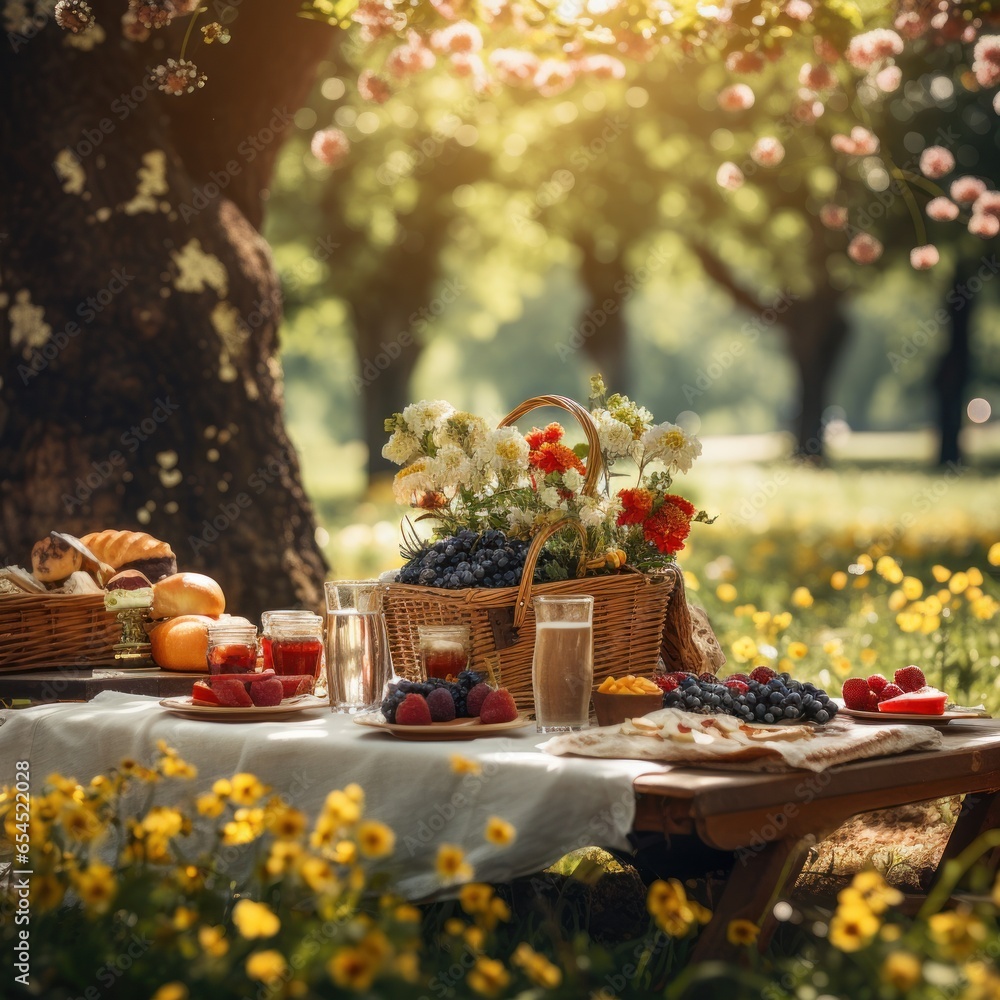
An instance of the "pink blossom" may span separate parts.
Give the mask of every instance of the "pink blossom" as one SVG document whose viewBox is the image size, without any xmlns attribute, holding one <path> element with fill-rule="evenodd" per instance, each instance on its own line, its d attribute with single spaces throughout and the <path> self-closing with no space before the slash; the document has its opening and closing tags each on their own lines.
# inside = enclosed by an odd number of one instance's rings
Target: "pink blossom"
<svg viewBox="0 0 1000 1000">
<path fill-rule="evenodd" d="M 796 120 L 806 124 L 813 124 L 825 113 L 825 106 L 821 101 L 813 99 L 815 95 L 808 91 L 800 91 L 800 98 L 793 104 L 792 111 Z M 809 96 L 801 96 L 804 94 Z"/>
<path fill-rule="evenodd" d="M 401 23 L 400 16 L 392 5 L 391 0 L 361 0 L 350 19 L 362 26 L 360 33 L 363 42 L 371 42 L 393 32 L 405 22 L 405 17 Z"/>
<path fill-rule="evenodd" d="M 822 206 L 820 210 L 819 217 L 822 224 L 827 228 L 833 230 L 842 230 L 847 227 L 848 219 L 848 208 L 831 203 L 827 203 Z"/>
<path fill-rule="evenodd" d="M 816 54 L 827 63 L 835 64 L 840 61 L 841 55 L 838 49 L 832 42 L 821 36 L 815 36 L 813 42 L 813 47 Z"/>
<path fill-rule="evenodd" d="M 478 53 L 471 53 L 459 52 L 451 56 L 450 61 L 455 74 L 462 77 L 470 77 L 477 91 L 482 92 L 488 89 L 490 81 L 484 62 Z"/>
<path fill-rule="evenodd" d="M 972 203 L 987 190 L 985 182 L 973 176 L 966 175 L 956 179 L 951 185 L 950 192 L 951 198 L 958 203 Z"/>
<path fill-rule="evenodd" d="M 755 97 L 753 90 L 747 84 L 739 83 L 724 88 L 719 94 L 717 99 L 720 107 L 725 110 L 735 112 L 749 109 L 754 105 Z"/>
<path fill-rule="evenodd" d="M 879 240 L 867 233 L 859 233 L 851 241 L 847 249 L 848 256 L 856 263 L 860 265 L 866 265 L 874 263 L 882 256 L 883 246 Z"/>
<path fill-rule="evenodd" d="M 479 8 L 483 21 L 488 24 L 493 22 L 498 19 L 507 7 L 507 0 L 483 0 Z"/>
<path fill-rule="evenodd" d="M 900 55 L 903 50 L 903 42 L 898 33 L 890 29 L 876 29 L 854 37 L 850 42 L 846 55 L 851 65 L 860 70 L 866 70 L 882 59 Z"/>
<path fill-rule="evenodd" d="M 810 3 L 805 0 L 788 0 L 784 7 L 784 13 L 791 19 L 803 22 L 808 21 L 813 13 L 813 9 Z"/>
<path fill-rule="evenodd" d="M 972 207 L 972 214 L 982 214 L 1000 218 L 1000 191 L 992 190 L 985 190 L 975 201 Z"/>
<path fill-rule="evenodd" d="M 819 63 L 815 65 L 806 62 L 800 69 L 798 78 L 800 84 L 813 90 L 822 90 L 832 88 L 836 81 L 833 73 L 825 63 Z"/>
<path fill-rule="evenodd" d="M 917 270 L 924 270 L 932 268 L 938 263 L 940 258 L 938 248 L 932 244 L 928 244 L 911 249 L 910 254 L 910 262 L 912 267 Z"/>
<path fill-rule="evenodd" d="M 311 142 L 311 151 L 314 157 L 326 165 L 334 168 L 339 166 L 346 158 L 350 151 L 350 143 L 345 133 L 339 129 L 330 127 L 317 132 L 313 136 Z"/>
<path fill-rule="evenodd" d="M 785 155 L 785 150 L 782 144 L 777 138 L 768 136 L 759 138 L 750 151 L 751 158 L 759 165 L 763 167 L 774 167 L 781 163 Z"/>
<path fill-rule="evenodd" d="M 923 13 L 916 11 L 908 11 L 898 15 L 894 23 L 894 27 L 903 37 L 911 40 L 918 38 L 924 34 L 929 26 L 929 22 Z"/>
<path fill-rule="evenodd" d="M 719 186 L 727 190 L 737 190 L 744 184 L 744 175 L 742 170 L 734 163 L 730 161 L 726 161 L 719 166 L 716 177 L 716 181 Z"/>
<path fill-rule="evenodd" d="M 465 0 L 430 0 L 432 6 L 441 16 L 448 20 L 457 20 L 462 16 L 464 7 L 466 6 Z"/>
<path fill-rule="evenodd" d="M 1000 233 L 1000 219 L 993 215 L 977 214 L 973 214 L 968 224 L 968 231 L 972 234 L 985 239 L 991 238 Z"/>
<path fill-rule="evenodd" d="M 940 146 L 931 146 L 924 149 L 920 156 L 919 165 L 921 171 L 927 178 L 937 179 L 952 171 L 955 166 L 954 157 L 950 151 Z"/>
<path fill-rule="evenodd" d="M 611 55 L 603 54 L 589 54 L 575 61 L 576 71 L 581 75 L 590 76 L 598 80 L 623 79 L 626 74 L 626 68 L 623 62 Z"/>
<path fill-rule="evenodd" d="M 395 48 L 390 52 L 386 60 L 386 68 L 395 75 L 401 78 L 432 68 L 436 61 L 436 56 L 426 45 L 421 37 L 414 31 L 410 31 L 406 43 Z"/>
<path fill-rule="evenodd" d="M 554 96 L 568 89 L 575 81 L 575 73 L 573 68 L 570 64 L 560 60 L 550 58 L 542 61 L 539 65 L 533 79 L 533 84 L 541 95 L 547 97 Z"/>
<path fill-rule="evenodd" d="M 974 49 L 973 71 L 980 86 L 984 88 L 995 87 L 1000 81 L 1000 35 L 985 35 L 980 37 Z"/>
<path fill-rule="evenodd" d="M 855 126 L 849 136 L 838 133 L 831 137 L 831 146 L 835 151 L 854 156 L 867 156 L 876 154 L 880 146 L 878 138 L 867 129 L 861 126 Z"/>
<path fill-rule="evenodd" d="M 733 51 L 726 57 L 726 69 L 732 73 L 749 74 L 758 72 L 764 67 L 764 59 L 757 53 L 753 52 Z"/>
<path fill-rule="evenodd" d="M 371 70 L 366 69 L 359 74 L 357 85 L 359 94 L 363 100 L 379 104 L 384 103 L 391 95 L 391 89 L 385 81 Z"/>
<path fill-rule="evenodd" d="M 483 39 L 480 30 L 468 21 L 458 21 L 443 29 L 435 31 L 430 36 L 430 45 L 436 52 L 444 54 L 479 52 L 483 46 Z"/>
<path fill-rule="evenodd" d="M 945 197 L 937 197 L 928 202 L 925 209 L 928 217 L 936 221 L 952 221 L 958 217 L 959 209 L 957 205 L 949 199 Z"/>
<path fill-rule="evenodd" d="M 878 89 L 885 93 L 890 93 L 894 92 L 899 88 L 902 77 L 902 71 L 898 66 L 892 65 L 884 68 L 877 73 L 874 78 L 875 84 Z"/>
<path fill-rule="evenodd" d="M 538 59 L 533 53 L 511 48 L 501 48 L 493 51 L 490 55 L 490 62 L 501 82 L 508 85 L 523 85 L 528 84 L 534 79 L 540 64 Z"/>
</svg>

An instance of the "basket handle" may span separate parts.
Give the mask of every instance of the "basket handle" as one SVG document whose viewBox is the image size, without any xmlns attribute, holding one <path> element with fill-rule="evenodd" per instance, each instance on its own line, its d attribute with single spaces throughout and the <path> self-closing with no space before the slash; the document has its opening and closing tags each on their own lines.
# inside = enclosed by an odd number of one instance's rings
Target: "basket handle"
<svg viewBox="0 0 1000 1000">
<path fill-rule="evenodd" d="M 563 409 L 570 413 L 579 423 L 583 429 L 587 438 L 589 449 L 586 465 L 586 473 L 581 493 L 591 497 L 595 496 L 603 469 L 602 456 L 598 431 L 588 410 L 578 402 L 568 397 L 556 395 L 544 395 L 530 398 L 517 406 L 501 420 L 498 426 L 503 427 L 512 425 L 522 416 L 538 408 L 549 406 Z"/>
<path fill-rule="evenodd" d="M 527 552 L 515 604 L 513 626 L 516 631 L 523 624 L 531 594 L 534 572 L 543 547 L 550 537 L 567 527 L 572 527 L 580 536 L 583 546 L 578 572 L 578 576 L 583 576 L 587 539 L 586 531 L 579 521 L 569 518 L 564 518 L 545 527 L 534 536 Z"/>
</svg>

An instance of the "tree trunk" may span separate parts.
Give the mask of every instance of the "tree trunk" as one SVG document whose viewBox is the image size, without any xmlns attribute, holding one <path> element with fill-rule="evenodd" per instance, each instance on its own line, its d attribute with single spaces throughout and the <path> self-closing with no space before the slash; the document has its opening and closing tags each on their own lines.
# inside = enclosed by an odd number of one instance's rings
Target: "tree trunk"
<svg viewBox="0 0 1000 1000">
<path fill-rule="evenodd" d="M 954 282 L 946 297 L 950 334 L 946 349 L 939 361 L 933 381 L 937 404 L 939 435 L 938 463 L 943 466 L 949 463 L 960 463 L 962 459 L 960 439 L 966 405 L 965 394 L 971 363 L 970 340 L 974 298 L 967 293 L 965 284 L 973 274 L 961 260 L 956 267 Z"/>
<path fill-rule="evenodd" d="M 823 413 L 827 405 L 829 386 L 835 364 L 847 340 L 849 328 L 842 311 L 839 291 L 821 284 L 811 298 L 792 301 L 783 320 L 789 351 L 799 375 L 799 413 L 795 423 L 797 457 L 813 464 L 822 464 L 825 458 Z"/>
<path fill-rule="evenodd" d="M 611 391 L 628 393 L 628 328 L 624 312 L 626 303 L 623 291 L 627 286 L 628 273 L 620 256 L 609 262 L 598 261 L 593 243 L 583 241 L 578 244 L 583 256 L 579 273 L 588 295 L 588 303 L 580 316 L 577 329 L 583 339 L 582 348 L 592 361 L 596 371 L 600 372 Z"/>
<path fill-rule="evenodd" d="M 231 21 L 232 43 L 188 53 L 210 75 L 205 89 L 175 98 L 146 85 L 148 67 L 178 52 L 187 17 L 142 45 L 123 40 L 119 23 L 124 3 L 93 3 L 107 39 L 89 52 L 66 46 L 67 35 L 51 19 L 32 36 L 1 48 L 0 73 L 7 98 L 0 133 L 2 143 L 0 225 L 0 351 L 0 562 L 26 563 L 32 543 L 57 528 L 77 534 L 109 527 L 143 530 L 172 543 L 180 568 L 207 572 L 223 585 L 231 612 L 254 616 L 267 607 L 320 604 L 325 565 L 315 542 L 313 514 L 302 488 L 297 457 L 284 429 L 281 371 L 275 358 L 282 297 L 267 245 L 256 229 L 277 149 L 331 39 L 324 27 L 297 18 L 298 0 L 244 0 Z"/>
</svg>

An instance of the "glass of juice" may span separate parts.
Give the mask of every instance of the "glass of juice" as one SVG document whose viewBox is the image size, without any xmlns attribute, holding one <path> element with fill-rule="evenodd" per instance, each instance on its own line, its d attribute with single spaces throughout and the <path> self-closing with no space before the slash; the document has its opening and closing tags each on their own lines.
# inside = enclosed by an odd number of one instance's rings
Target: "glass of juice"
<svg viewBox="0 0 1000 1000">
<path fill-rule="evenodd" d="M 470 657 L 470 627 L 462 625 L 418 626 L 418 640 L 422 678 L 446 678 L 450 675 L 456 677 L 463 670 L 467 668 Z"/>
<path fill-rule="evenodd" d="M 537 731 L 541 733 L 573 731 L 588 728 L 590 700 L 593 683 L 593 596 L 558 597 L 535 597 L 532 602 L 536 620 L 536 633 L 532 667 L 532 683 Z"/>
</svg>

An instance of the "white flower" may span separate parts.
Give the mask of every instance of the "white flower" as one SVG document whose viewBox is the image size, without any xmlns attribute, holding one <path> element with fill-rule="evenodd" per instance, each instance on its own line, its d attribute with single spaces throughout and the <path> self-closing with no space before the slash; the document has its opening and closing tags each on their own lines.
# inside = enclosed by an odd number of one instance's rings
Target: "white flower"
<svg viewBox="0 0 1000 1000">
<path fill-rule="evenodd" d="M 605 409 L 594 410 L 592 415 L 597 428 L 602 451 L 609 461 L 625 457 L 629 454 L 633 440 L 633 433 L 629 425 L 613 417 L 609 411 Z"/>
<path fill-rule="evenodd" d="M 424 434 L 435 429 L 439 422 L 454 413 L 454 407 L 446 401 L 440 400 L 428 401 L 424 400 L 417 403 L 408 405 L 402 412 L 402 416 L 411 432 L 418 438 L 422 438 Z"/>
<path fill-rule="evenodd" d="M 566 488 L 574 493 L 579 493 L 584 481 L 584 477 L 578 470 L 571 468 L 566 471 L 562 476 L 562 481 Z"/>
<path fill-rule="evenodd" d="M 468 484 L 473 472 L 472 462 L 460 446 L 453 444 L 446 444 L 438 450 L 429 467 L 429 474 L 437 489 L 443 491 L 453 490 Z"/>
<path fill-rule="evenodd" d="M 552 485 L 540 491 L 539 497 L 542 503 L 551 509 L 566 509 L 566 504 L 560 496 L 558 489 Z"/>
<path fill-rule="evenodd" d="M 473 459 L 476 465 L 481 469 L 489 468 L 499 473 L 526 472 L 528 465 L 529 447 L 527 442 L 517 429 L 512 427 L 505 427 L 489 432 L 483 445 L 476 449 Z"/>
<path fill-rule="evenodd" d="M 489 430 L 487 423 L 482 417 L 463 411 L 457 411 L 442 419 L 433 432 L 434 443 L 439 447 L 449 444 L 461 445 L 470 454 L 485 441 Z"/>
<path fill-rule="evenodd" d="M 523 529 L 531 530 L 534 523 L 534 514 L 519 507 L 512 507 L 506 512 L 508 521 L 509 528 L 513 533 Z"/>
<path fill-rule="evenodd" d="M 413 435 L 405 431 L 397 430 L 391 436 L 382 449 L 382 457 L 399 465 L 405 465 L 419 456 L 421 450 L 419 440 Z"/>
<path fill-rule="evenodd" d="M 583 497 L 581 500 L 578 515 L 580 520 L 584 527 L 589 528 L 595 528 L 602 524 L 606 518 L 605 512 L 599 498 Z"/>
<path fill-rule="evenodd" d="M 667 422 L 652 427 L 643 434 L 641 440 L 644 461 L 658 461 L 681 472 L 689 471 L 695 458 L 702 454 L 702 445 L 695 436 L 687 434 L 680 426 Z"/>
<path fill-rule="evenodd" d="M 429 471 L 431 460 L 427 458 L 422 458 L 396 473 L 393 482 L 393 493 L 397 503 L 404 504 L 410 503 L 414 493 L 423 492 L 434 489 L 434 482 Z"/>
</svg>

